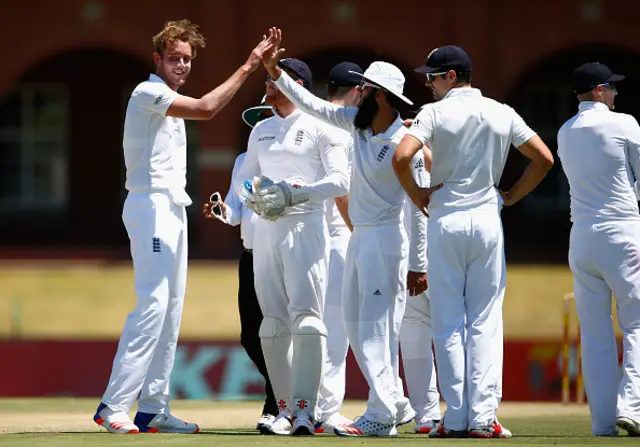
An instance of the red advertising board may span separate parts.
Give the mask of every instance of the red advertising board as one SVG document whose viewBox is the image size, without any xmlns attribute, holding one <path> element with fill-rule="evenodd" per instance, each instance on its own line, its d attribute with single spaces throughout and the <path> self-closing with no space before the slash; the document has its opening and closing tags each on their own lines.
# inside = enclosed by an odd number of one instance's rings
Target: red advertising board
<svg viewBox="0 0 640 447">
<path fill-rule="evenodd" d="M 100 397 L 108 380 L 118 341 L 6 340 L 0 342 L 0 357 L 4 366 L 0 369 L 0 397 L 64 396 L 87 397 Z M 195 399 L 214 399 L 228 400 L 261 398 L 264 386 L 262 378 L 251 362 L 239 343 L 210 341 L 202 342 L 188 341 L 179 344 L 172 378 L 172 391 L 176 397 Z M 561 401 L 561 344 L 556 342 L 540 342 L 506 341 L 504 350 L 503 401 Z M 347 399 L 366 399 L 368 388 L 350 352 L 347 369 Z M 573 381 L 576 369 L 576 354 L 571 352 L 570 373 Z"/>
</svg>

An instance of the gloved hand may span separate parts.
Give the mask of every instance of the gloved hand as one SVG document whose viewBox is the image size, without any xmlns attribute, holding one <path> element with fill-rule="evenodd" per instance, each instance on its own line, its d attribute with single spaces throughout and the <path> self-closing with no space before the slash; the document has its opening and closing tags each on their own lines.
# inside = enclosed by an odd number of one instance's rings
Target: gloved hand
<svg viewBox="0 0 640 447">
<path fill-rule="evenodd" d="M 274 185 L 273 181 L 267 177 L 261 176 L 260 178 L 255 177 L 251 180 L 247 180 L 243 183 L 243 187 L 239 193 L 239 198 L 244 205 L 266 220 L 275 221 L 284 214 L 284 207 L 275 207 L 273 206 L 265 208 L 260 197 L 256 193 L 260 188 Z"/>
<path fill-rule="evenodd" d="M 264 210 L 276 210 L 283 209 L 309 201 L 309 195 L 304 185 L 290 181 L 285 180 L 272 185 L 261 185 L 256 194 L 257 196 L 256 200 L 260 203 Z"/>
</svg>

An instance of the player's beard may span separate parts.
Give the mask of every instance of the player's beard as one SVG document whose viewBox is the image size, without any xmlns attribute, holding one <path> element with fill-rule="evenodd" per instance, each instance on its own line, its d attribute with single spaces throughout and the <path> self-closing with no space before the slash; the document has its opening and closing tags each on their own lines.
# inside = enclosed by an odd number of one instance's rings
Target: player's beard
<svg viewBox="0 0 640 447">
<path fill-rule="evenodd" d="M 354 124 L 355 128 L 361 130 L 365 130 L 371 127 L 373 120 L 379 109 L 378 102 L 377 104 L 375 96 L 376 91 L 371 91 L 367 96 L 363 98 L 358 109 L 357 115 L 354 120 Z"/>
</svg>

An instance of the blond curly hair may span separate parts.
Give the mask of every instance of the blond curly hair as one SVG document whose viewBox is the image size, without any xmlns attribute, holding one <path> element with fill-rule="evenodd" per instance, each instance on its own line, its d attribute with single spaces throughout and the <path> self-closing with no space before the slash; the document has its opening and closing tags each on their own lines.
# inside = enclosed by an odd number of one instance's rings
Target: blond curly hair
<svg viewBox="0 0 640 447">
<path fill-rule="evenodd" d="M 167 21 L 164 26 L 163 30 L 157 34 L 152 39 L 155 51 L 162 56 L 165 49 L 170 46 L 179 41 L 186 42 L 190 44 L 192 51 L 192 58 L 196 58 L 197 48 L 205 48 L 205 39 L 202 34 L 198 32 L 199 26 L 186 19 L 175 21 Z"/>
</svg>

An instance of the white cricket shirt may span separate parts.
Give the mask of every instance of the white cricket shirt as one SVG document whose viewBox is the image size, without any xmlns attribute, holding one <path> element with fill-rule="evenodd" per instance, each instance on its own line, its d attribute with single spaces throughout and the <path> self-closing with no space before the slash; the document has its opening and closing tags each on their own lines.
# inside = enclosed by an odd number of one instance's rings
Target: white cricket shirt
<svg viewBox="0 0 640 447">
<path fill-rule="evenodd" d="M 275 112 L 273 116 L 256 124 L 249 137 L 247 153 L 235 180 L 233 190 L 237 193 L 243 186 L 244 181 L 263 175 L 269 178 L 275 183 L 286 180 L 306 185 L 311 200 L 286 209 L 285 215 L 294 215 L 303 213 L 318 212 L 324 214 L 326 199 L 344 195 L 348 192 L 347 155 L 348 136 L 310 116 L 296 110 L 284 119 Z"/>
<path fill-rule="evenodd" d="M 424 214 L 415 206 L 411 200 L 407 197 L 403 208 L 404 224 L 410 243 L 409 249 L 408 270 L 422 273 L 427 272 L 428 263 L 427 252 L 427 230 L 428 220 Z M 412 168 L 414 180 L 421 187 L 430 187 L 430 176 L 425 167 L 424 152 L 421 150 L 417 152 L 412 161 Z"/>
<path fill-rule="evenodd" d="M 282 92 L 301 110 L 325 122 L 349 132 L 353 139 L 353 148 L 352 168 L 349 192 L 349 216 L 354 226 L 375 225 L 401 223 L 402 219 L 401 212 L 406 195 L 392 167 L 392 157 L 395 149 L 407 131 L 399 117 L 383 134 L 374 135 L 370 128 L 365 131 L 356 130 L 353 122 L 359 108 L 339 106 L 319 98 L 292 80 L 286 72 L 282 71 L 282 74 L 275 83 Z"/>
<path fill-rule="evenodd" d="M 326 200 L 326 219 L 329 231 L 329 234 L 333 234 L 335 230 L 347 228 L 347 224 L 339 211 L 334 198 Z M 350 180 L 353 151 L 353 142 L 349 133 L 343 130 L 334 127 L 333 131 L 345 133 L 344 139 L 350 143 L 346 148 L 347 152 L 348 163 L 347 170 L 347 176 Z"/>
<path fill-rule="evenodd" d="M 175 202 L 182 205 L 190 205 L 191 201 L 184 189 L 186 185 L 186 133 L 183 119 L 165 116 L 167 110 L 178 93 L 168 87 L 160 77 L 151 74 L 148 80 L 139 84 L 132 93 L 127 106 L 124 126 L 123 145 L 126 170 L 126 180 L 125 187 L 128 191 L 149 190 L 166 190 L 170 192 Z"/>
<path fill-rule="evenodd" d="M 229 225 L 234 226 L 240 224 L 240 230 L 244 248 L 249 249 L 253 249 L 254 241 L 254 227 L 258 217 L 252 210 L 244 206 L 234 191 L 233 186 L 236 180 L 238 171 L 244 160 L 246 153 L 242 153 L 236 158 L 233 169 L 231 182 L 229 190 L 224 200 L 227 207 L 226 221 Z"/>
<path fill-rule="evenodd" d="M 442 100 L 424 105 L 414 121 L 408 133 L 431 147 L 432 153 L 431 184 L 435 185 L 443 183 L 443 187 L 432 194 L 429 209 L 430 216 L 447 214 L 451 212 L 469 210 L 500 210 L 502 202 L 497 186 L 501 178 L 511 144 L 518 147 L 535 136 L 535 132 L 529 128 L 521 117 L 509 106 L 483 96 L 479 90 L 474 88 L 453 88 Z"/>
<path fill-rule="evenodd" d="M 640 173 L 640 127 L 634 116 L 610 111 L 607 105 L 599 102 L 584 101 L 579 103 L 579 111 L 560 128 L 557 138 L 558 146 L 558 155 L 570 186 L 571 208 L 571 220 L 575 223 L 593 224 L 610 221 L 640 220 L 638 204 L 634 186 L 637 177 Z"/>
</svg>

